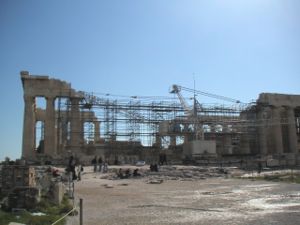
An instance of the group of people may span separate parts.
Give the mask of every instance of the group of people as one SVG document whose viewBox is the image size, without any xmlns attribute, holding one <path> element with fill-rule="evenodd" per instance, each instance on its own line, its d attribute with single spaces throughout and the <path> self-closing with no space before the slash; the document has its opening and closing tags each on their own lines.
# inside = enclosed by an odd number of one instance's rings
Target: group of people
<svg viewBox="0 0 300 225">
<path fill-rule="evenodd" d="M 160 153 L 159 156 L 159 165 L 163 165 L 166 164 L 167 166 L 167 157 L 166 153 Z"/>
<path fill-rule="evenodd" d="M 102 157 L 99 157 L 98 160 L 96 155 L 92 160 L 91 163 L 93 166 L 93 171 L 95 172 L 99 171 L 100 172 L 106 173 L 108 170 L 108 163 L 105 161 L 103 161 Z"/>
<path fill-rule="evenodd" d="M 150 171 L 153 172 L 158 172 L 159 170 L 159 166 L 156 164 L 150 164 Z"/>
<path fill-rule="evenodd" d="M 133 173 L 131 175 L 131 170 L 129 169 L 127 169 L 123 172 L 122 168 L 120 168 L 117 173 L 117 176 L 121 179 L 123 179 L 131 177 L 131 176 L 136 177 L 141 176 L 141 174 L 140 174 L 138 169 L 134 169 Z"/>
</svg>

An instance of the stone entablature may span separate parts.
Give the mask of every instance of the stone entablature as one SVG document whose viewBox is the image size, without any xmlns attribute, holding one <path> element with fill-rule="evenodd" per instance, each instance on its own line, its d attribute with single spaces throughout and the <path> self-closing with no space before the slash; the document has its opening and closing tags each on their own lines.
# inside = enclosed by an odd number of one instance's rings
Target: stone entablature
<svg viewBox="0 0 300 225">
<path fill-rule="evenodd" d="M 283 106 L 295 108 L 300 106 L 300 95 L 281 94 L 273 93 L 261 93 L 257 101 L 258 105 L 259 104 L 272 106 L 279 107 Z"/>
<path fill-rule="evenodd" d="M 50 97 L 54 98 L 58 97 L 83 98 L 83 93 L 79 92 L 77 92 L 73 89 L 71 88 L 71 84 L 57 79 L 51 79 L 47 76 L 45 76 L 29 75 L 29 72 L 25 71 L 21 71 L 21 78 L 23 86 L 24 92 L 24 97 L 30 96 L 31 97 Z"/>
</svg>

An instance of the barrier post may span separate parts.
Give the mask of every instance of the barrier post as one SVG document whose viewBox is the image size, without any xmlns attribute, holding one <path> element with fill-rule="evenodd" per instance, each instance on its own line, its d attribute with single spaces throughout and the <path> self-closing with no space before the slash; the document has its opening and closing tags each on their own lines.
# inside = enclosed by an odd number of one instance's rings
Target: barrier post
<svg viewBox="0 0 300 225">
<path fill-rule="evenodd" d="M 80 225 L 83 225 L 83 201 L 84 200 L 80 199 L 80 216 L 79 214 L 80 218 Z"/>
</svg>

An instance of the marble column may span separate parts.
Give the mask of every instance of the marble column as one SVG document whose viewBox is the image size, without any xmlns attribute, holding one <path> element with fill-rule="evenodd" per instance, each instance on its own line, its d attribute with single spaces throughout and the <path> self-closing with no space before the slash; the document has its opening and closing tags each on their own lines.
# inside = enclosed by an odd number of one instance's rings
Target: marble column
<svg viewBox="0 0 300 225">
<path fill-rule="evenodd" d="M 297 141 L 296 124 L 294 110 L 294 108 L 289 107 L 285 110 L 287 110 L 287 114 L 288 132 L 289 150 L 289 152 L 294 153 L 298 153 L 297 145 L 298 145 Z"/>
<path fill-rule="evenodd" d="M 232 150 L 232 139 L 231 134 L 224 134 L 223 139 L 223 149 L 222 153 L 228 154 L 232 154 L 233 153 Z"/>
<path fill-rule="evenodd" d="M 67 143 L 68 138 L 68 134 L 67 121 L 65 117 L 65 115 L 64 115 L 60 118 L 58 118 L 57 131 L 56 130 L 57 134 L 57 154 L 61 154 L 65 151 L 65 147 Z"/>
<path fill-rule="evenodd" d="M 267 139 L 266 122 L 267 118 L 265 109 L 259 109 L 258 116 L 257 114 L 258 121 L 257 119 L 258 131 L 258 136 L 260 152 L 261 155 L 267 155 L 268 151 L 267 144 Z"/>
<path fill-rule="evenodd" d="M 98 121 L 94 121 L 94 142 L 97 143 L 100 141 L 100 122 Z"/>
<path fill-rule="evenodd" d="M 54 104 L 55 98 L 53 97 L 47 96 L 49 97 L 46 97 L 47 104 L 46 105 L 46 109 L 45 128 L 45 152 L 43 152 L 47 155 L 52 156 L 56 154 L 56 134 L 55 129 L 56 131 L 55 124 L 55 108 Z"/>
<path fill-rule="evenodd" d="M 66 145 L 67 145 L 70 139 L 70 132 L 69 134 L 70 130 L 70 124 L 68 120 L 65 120 L 63 124 L 63 144 Z"/>
<path fill-rule="evenodd" d="M 279 107 L 273 107 L 272 110 L 272 118 L 271 122 L 272 126 L 272 133 L 274 144 L 274 149 L 276 154 L 282 154 L 283 152 L 283 143 L 282 134 L 281 117 L 281 108 Z"/>
<path fill-rule="evenodd" d="M 83 127 L 80 116 L 79 103 L 80 99 L 78 98 L 71 98 L 71 110 L 70 131 L 71 134 L 70 137 L 71 146 L 74 147 L 80 147 L 80 145 L 83 139 Z"/>
<path fill-rule="evenodd" d="M 22 158 L 27 159 L 33 159 L 34 157 L 35 143 L 35 97 L 31 96 L 24 96 L 24 113 L 23 130 L 22 151 Z"/>
</svg>

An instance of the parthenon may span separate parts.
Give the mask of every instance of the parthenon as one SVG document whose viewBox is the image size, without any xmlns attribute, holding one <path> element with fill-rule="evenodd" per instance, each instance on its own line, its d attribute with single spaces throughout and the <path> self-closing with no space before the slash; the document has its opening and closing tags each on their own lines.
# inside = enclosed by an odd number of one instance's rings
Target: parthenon
<svg viewBox="0 0 300 225">
<path fill-rule="evenodd" d="M 61 160 L 71 154 L 75 154 L 83 160 L 88 160 L 95 155 L 102 155 L 109 160 L 117 159 L 130 162 L 137 160 L 155 160 L 159 154 L 163 152 L 168 155 L 169 159 L 178 162 L 182 162 L 186 160 L 199 160 L 204 158 L 219 159 L 231 157 L 257 157 L 265 159 L 269 157 L 277 159 L 283 163 L 294 165 L 300 163 L 299 153 L 300 145 L 300 95 L 296 95 L 265 93 L 260 94 L 256 102 L 244 104 L 226 105 L 215 104 L 211 105 L 200 104 L 194 99 L 193 113 L 189 113 L 180 101 L 161 99 L 145 100 L 136 96 L 131 96 L 126 99 L 113 99 L 111 95 L 102 97 L 81 91 L 77 91 L 72 88 L 70 83 L 56 79 L 49 78 L 49 76 L 33 75 L 26 71 L 20 73 L 24 91 L 24 116 L 22 158 L 34 161 L 42 159 Z M 36 106 L 37 97 L 43 97 L 46 101 L 45 110 Z M 42 122 L 40 140 L 37 140 L 37 122 Z"/>
<path fill-rule="evenodd" d="M 299 152 L 299 128 L 300 106 L 300 95 L 268 94 L 262 93 L 257 101 L 259 108 L 259 110 L 257 115 L 259 120 L 261 121 L 261 125 L 259 128 L 259 133 L 260 153 L 263 155 L 272 154 L 276 154 L 281 155 L 285 153 L 289 153 L 297 155 Z"/>
</svg>

